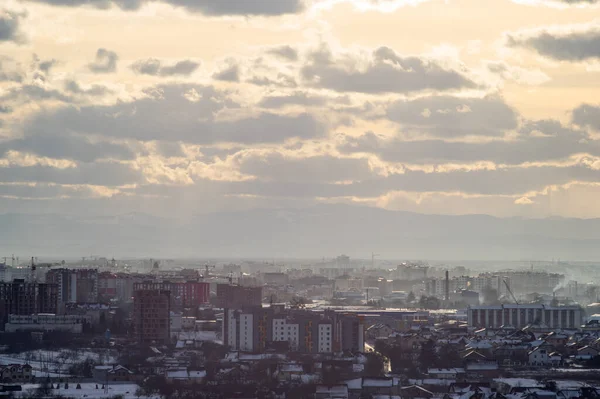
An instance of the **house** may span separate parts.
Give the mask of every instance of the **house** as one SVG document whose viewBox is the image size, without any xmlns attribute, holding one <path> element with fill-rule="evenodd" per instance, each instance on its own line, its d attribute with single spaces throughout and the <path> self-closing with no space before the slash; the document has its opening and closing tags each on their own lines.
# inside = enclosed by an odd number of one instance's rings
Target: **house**
<svg viewBox="0 0 600 399">
<path fill-rule="evenodd" d="M 410 385 L 412 386 L 401 387 L 399 390 L 399 396 L 403 399 L 430 399 L 434 396 L 432 392 L 424 388 L 417 385 Z"/>
<path fill-rule="evenodd" d="M 366 377 L 362 379 L 362 392 L 367 395 L 390 395 L 397 394 L 398 385 L 392 377 L 376 377 L 366 378 Z"/>
<path fill-rule="evenodd" d="M 32 367 L 27 364 L 22 365 L 20 364 L 10 364 L 8 365 L 0 366 L 0 381 L 5 383 L 22 382 L 29 382 L 32 378 Z"/>
<path fill-rule="evenodd" d="M 95 366 L 92 372 L 93 377 L 94 381 L 101 383 L 108 381 L 131 381 L 135 380 L 133 372 L 126 368 L 120 365 L 103 365 L 99 366 Z"/>
<path fill-rule="evenodd" d="M 497 347 L 493 355 L 501 367 L 521 366 L 529 364 L 529 352 L 528 347 L 524 344 L 513 345 L 511 344 L 507 344 Z"/>
<path fill-rule="evenodd" d="M 315 393 L 315 399 L 349 399 L 348 387 L 345 385 L 335 385 L 331 386 L 321 385 L 317 385 Z"/>
<path fill-rule="evenodd" d="M 553 361 L 556 362 L 556 355 L 551 360 L 550 354 L 556 352 L 551 352 L 547 347 L 543 346 L 538 346 L 533 349 L 528 353 L 529 359 L 529 366 L 534 367 L 538 367 L 551 366 L 553 365 Z M 558 361 L 559 364 L 562 359 L 562 356 Z"/>
<path fill-rule="evenodd" d="M 446 369 L 430 368 L 427 373 L 430 378 L 435 378 L 447 380 L 453 380 L 460 379 L 464 377 L 465 371 L 463 368 L 450 368 Z"/>
<path fill-rule="evenodd" d="M 536 391 L 531 391 L 526 393 L 522 396 L 523 398 L 524 399 L 557 399 L 557 394 L 554 392 L 542 390 L 534 390 Z"/>
<path fill-rule="evenodd" d="M 366 330 L 367 336 L 372 339 L 382 338 L 386 338 L 390 336 L 393 332 L 393 330 L 389 325 L 381 323 L 379 323 L 371 326 Z"/>
<path fill-rule="evenodd" d="M 576 357 L 579 359 L 590 359 L 595 357 L 599 355 L 599 351 L 593 347 L 587 345 L 583 347 L 578 349 L 577 352 Z"/>
<path fill-rule="evenodd" d="M 477 362 L 469 362 L 465 365 L 465 369 L 466 377 L 470 379 L 482 379 L 487 380 L 499 377 L 500 373 L 499 367 L 496 361 L 481 361 Z"/>
<path fill-rule="evenodd" d="M 289 381 L 294 380 L 300 380 L 301 376 L 304 372 L 303 366 L 299 364 L 295 364 L 282 364 L 278 366 L 277 373 L 278 379 L 281 381 L 285 380 Z"/>
<path fill-rule="evenodd" d="M 187 384 L 198 384 L 202 382 L 206 376 L 206 371 L 202 370 L 175 369 L 174 369 L 170 369 L 166 371 L 165 376 L 166 380 L 171 383 L 176 382 Z"/>
</svg>

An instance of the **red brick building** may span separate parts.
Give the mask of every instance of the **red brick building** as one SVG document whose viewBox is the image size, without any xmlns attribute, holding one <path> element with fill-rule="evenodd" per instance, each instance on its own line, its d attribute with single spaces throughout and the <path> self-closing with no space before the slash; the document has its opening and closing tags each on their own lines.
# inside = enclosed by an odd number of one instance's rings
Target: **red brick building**
<svg viewBox="0 0 600 399">
<path fill-rule="evenodd" d="M 134 312 L 133 316 L 134 326 L 134 334 L 138 342 L 147 344 L 156 343 L 168 343 L 170 339 L 170 307 L 171 293 L 167 285 L 160 287 L 161 284 L 153 283 L 151 287 L 145 287 L 145 283 L 139 283 L 134 285 Z"/>
</svg>

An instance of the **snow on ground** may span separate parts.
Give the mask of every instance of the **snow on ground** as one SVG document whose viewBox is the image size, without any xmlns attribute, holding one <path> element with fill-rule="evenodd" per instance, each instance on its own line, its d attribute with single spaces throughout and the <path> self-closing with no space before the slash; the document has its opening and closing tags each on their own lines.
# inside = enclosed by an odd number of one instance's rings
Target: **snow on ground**
<svg viewBox="0 0 600 399">
<path fill-rule="evenodd" d="M 0 354 L 0 365 L 15 364 L 27 364 L 31 365 L 35 376 L 47 376 L 49 373 L 51 377 L 64 375 L 69 369 L 72 364 L 82 362 L 89 358 L 94 360 L 97 364 L 112 364 L 116 361 L 114 355 L 104 350 L 100 351 L 93 351 L 88 349 L 70 350 L 64 349 L 55 351 L 43 350 L 36 350 L 19 353 L 9 354 Z"/>
<path fill-rule="evenodd" d="M 124 399 L 160 399 L 160 397 L 148 397 L 144 396 L 138 397 L 134 394 L 138 388 L 138 385 L 133 383 L 116 383 L 109 385 L 107 394 L 100 384 L 92 383 L 81 383 L 81 389 L 76 389 L 77 383 L 69 383 L 69 388 L 64 390 L 64 384 L 61 384 L 61 388 L 52 390 L 52 394 L 56 396 L 60 395 L 71 398 L 102 399 L 111 398 L 117 395 L 122 395 Z M 21 393 L 15 396 L 19 398 L 28 398 L 33 396 L 39 384 L 25 384 Z M 98 389 L 95 388 L 97 384 Z"/>
</svg>

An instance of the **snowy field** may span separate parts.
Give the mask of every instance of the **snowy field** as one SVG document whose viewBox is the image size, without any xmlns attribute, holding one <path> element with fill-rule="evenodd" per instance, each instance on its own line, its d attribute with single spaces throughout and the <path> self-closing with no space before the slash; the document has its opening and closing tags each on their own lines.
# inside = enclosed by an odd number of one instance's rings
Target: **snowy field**
<svg viewBox="0 0 600 399">
<path fill-rule="evenodd" d="M 82 362 L 89 358 L 94 360 L 98 364 L 112 364 L 116 361 L 114 353 L 103 350 L 94 351 L 89 349 L 69 350 L 64 349 L 55 351 L 39 350 L 30 351 L 14 354 L 0 354 L 0 365 L 17 364 L 28 364 L 32 366 L 34 375 L 37 377 L 45 376 L 56 377 L 65 376 L 69 369 L 73 364 Z"/>
<path fill-rule="evenodd" d="M 160 397 L 149 397 L 143 396 L 139 397 L 135 395 L 138 385 L 131 383 L 116 383 L 109 386 L 107 394 L 104 389 L 101 389 L 101 384 L 98 384 L 98 390 L 95 383 L 81 383 L 81 389 L 76 389 L 77 383 L 70 383 L 68 389 L 64 389 L 64 384 L 61 384 L 61 389 L 55 389 L 52 391 L 52 395 L 72 398 L 103 399 L 111 398 L 117 395 L 121 395 L 125 399 L 160 399 Z M 15 397 L 20 398 L 27 398 L 34 397 L 39 384 L 24 384 L 22 392 L 16 393 Z"/>
</svg>

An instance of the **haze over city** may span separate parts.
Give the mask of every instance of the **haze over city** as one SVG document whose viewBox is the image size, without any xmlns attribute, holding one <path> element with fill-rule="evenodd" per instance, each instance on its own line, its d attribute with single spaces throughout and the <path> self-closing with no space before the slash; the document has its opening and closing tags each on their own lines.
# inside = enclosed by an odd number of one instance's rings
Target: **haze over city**
<svg viewBox="0 0 600 399">
<path fill-rule="evenodd" d="M 375 250 L 389 259 L 544 259 L 597 260 L 600 228 L 599 177 L 599 6 L 595 0 L 245 0 L 97 0 L 4 0 L 0 12 L 0 248 L 7 254 L 80 256 L 94 252 L 118 256 L 280 256 L 318 258 L 343 253 L 366 258 Z"/>
</svg>

